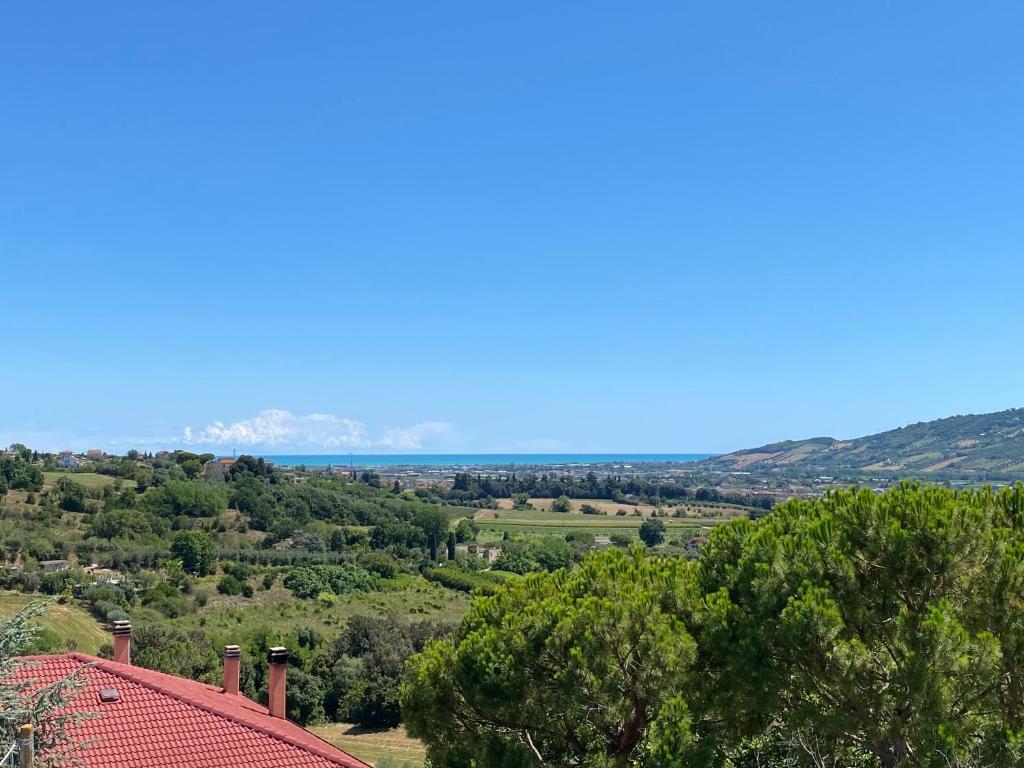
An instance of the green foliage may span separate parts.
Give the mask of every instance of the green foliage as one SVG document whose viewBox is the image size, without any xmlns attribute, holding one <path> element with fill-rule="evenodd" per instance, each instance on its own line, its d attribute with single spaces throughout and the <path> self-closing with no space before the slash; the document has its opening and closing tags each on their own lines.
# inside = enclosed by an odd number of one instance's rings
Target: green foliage
<svg viewBox="0 0 1024 768">
<path fill-rule="evenodd" d="M 438 548 L 442 541 L 446 540 L 449 527 L 449 516 L 444 510 L 438 507 L 424 507 L 415 516 L 412 521 L 415 526 L 421 529 L 426 538 L 431 560 L 437 560 Z"/>
<path fill-rule="evenodd" d="M 297 597 L 309 599 L 315 598 L 322 592 L 330 592 L 336 595 L 343 595 L 351 592 L 372 590 L 376 585 L 376 578 L 363 567 L 350 563 L 338 565 L 325 565 L 301 566 L 291 569 L 285 577 L 284 584 Z"/>
<path fill-rule="evenodd" d="M 552 501 L 550 507 L 550 511 L 560 513 L 567 513 L 571 512 L 572 508 L 571 500 L 568 496 L 562 495 Z"/>
<path fill-rule="evenodd" d="M 689 686 L 696 647 L 681 619 L 695 601 L 690 568 L 684 560 L 648 557 L 639 549 L 626 553 L 614 550 L 587 557 L 576 570 L 532 575 L 499 588 L 493 596 L 478 599 L 452 641 L 433 642 L 409 662 L 402 690 L 402 707 L 409 733 L 426 741 L 433 766 L 506 765 L 596 766 L 623 765 L 646 750 L 647 729 L 663 712 L 677 724 L 671 734 L 678 738 L 687 713 L 680 697 Z"/>
<path fill-rule="evenodd" d="M 132 663 L 138 666 L 162 671 L 190 679 L 220 684 L 221 659 L 219 651 L 212 643 L 206 634 L 198 630 L 187 631 L 169 625 L 133 622 L 132 637 Z M 110 658 L 113 649 L 109 647 L 100 654 Z"/>
<path fill-rule="evenodd" d="M 400 721 L 398 694 L 404 664 L 411 654 L 421 651 L 430 639 L 450 634 L 452 627 L 432 622 L 407 622 L 392 616 L 384 617 L 355 616 L 350 619 L 344 632 L 324 650 L 322 662 L 329 666 L 326 704 L 327 714 L 337 720 L 374 728 L 396 727 Z"/>
<path fill-rule="evenodd" d="M 242 594 L 243 584 L 236 576 L 230 574 L 226 574 L 217 582 L 217 591 L 221 594 L 232 596 Z"/>
<path fill-rule="evenodd" d="M 140 538 L 150 534 L 165 535 L 169 529 L 165 520 L 140 510 L 132 509 L 112 509 L 99 511 L 92 515 L 89 522 L 91 535 L 111 540 L 116 539 L 126 539 L 131 540 Z"/>
<path fill-rule="evenodd" d="M 479 531 L 479 527 L 474 521 L 466 519 L 461 519 L 458 523 L 455 530 L 455 535 L 457 543 L 468 543 L 474 541 Z"/>
<path fill-rule="evenodd" d="M 203 483 L 181 480 L 167 482 L 166 484 L 148 489 L 139 499 L 142 508 L 154 514 L 165 517 L 172 517 L 182 515 L 193 517 L 215 517 L 227 510 L 227 492 L 221 487 Z"/>
<path fill-rule="evenodd" d="M 43 487 L 44 477 L 40 468 L 30 463 L 29 459 L 20 453 L 18 456 L 10 456 L 0 457 L 0 489 L 23 490 L 37 492 L 41 491 Z"/>
<path fill-rule="evenodd" d="M 161 581 L 146 591 L 141 600 L 142 604 L 158 611 L 168 618 L 174 618 L 184 615 L 189 609 L 187 601 L 176 588 L 166 581 Z"/>
<path fill-rule="evenodd" d="M 183 566 L 186 571 L 193 571 L 202 575 L 206 575 L 212 572 L 216 563 L 217 553 L 215 542 L 208 534 L 198 531 L 181 531 L 175 537 L 171 546 L 171 550 L 175 557 L 181 560 Z"/>
<path fill-rule="evenodd" d="M 1024 551 L 1024 485 L 1002 491 L 955 491 L 907 484 L 879 496 L 867 490 L 832 493 L 823 499 L 789 502 L 755 523 L 741 521 L 716 530 L 702 550 L 698 572 L 706 603 L 691 629 L 699 635 L 703 670 L 698 707 L 704 715 L 694 724 L 703 744 L 733 745 L 772 732 L 771 749 L 786 744 L 789 756 L 813 752 L 820 759 L 877 766 L 1016 766 L 1022 758 L 1020 738 L 1024 727 Z M 704 756 L 713 764 L 723 757 L 719 754 Z"/>
<path fill-rule="evenodd" d="M 497 587 L 502 581 L 488 573 L 484 572 L 474 573 L 454 567 L 426 568 L 422 574 L 426 579 L 440 584 L 450 589 L 470 593 L 474 592 L 485 595 L 493 594 Z"/>
<path fill-rule="evenodd" d="M 647 547 L 653 547 L 663 543 L 665 536 L 665 523 L 659 519 L 652 519 L 643 520 L 639 530 L 639 537 Z"/>
<path fill-rule="evenodd" d="M 86 492 L 84 487 L 66 477 L 61 477 L 56 486 L 60 501 L 60 508 L 66 511 L 77 512 L 84 512 L 86 508 Z"/>
</svg>

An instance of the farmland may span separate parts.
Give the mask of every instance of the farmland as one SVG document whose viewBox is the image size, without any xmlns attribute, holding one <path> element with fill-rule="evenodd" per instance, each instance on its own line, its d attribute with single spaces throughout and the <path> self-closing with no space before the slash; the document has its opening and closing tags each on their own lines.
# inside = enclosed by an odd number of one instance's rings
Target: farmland
<svg viewBox="0 0 1024 768">
<path fill-rule="evenodd" d="M 657 511 L 653 505 L 629 505 L 598 499 L 575 499 L 571 501 L 572 510 L 568 513 L 550 512 L 551 499 L 534 498 L 529 500 L 530 508 L 513 509 L 511 499 L 498 500 L 499 510 L 479 510 L 474 516 L 474 522 L 480 527 L 482 539 L 494 541 L 506 534 L 547 534 L 564 535 L 571 532 L 609 535 L 622 534 L 637 539 L 641 523 Z M 667 536 L 687 539 L 695 535 L 705 534 L 714 526 L 745 515 L 747 510 L 737 506 L 691 503 L 662 509 L 659 517 L 665 525 Z M 600 510 L 600 514 L 583 514 L 581 510 L 585 504 Z"/>
</svg>

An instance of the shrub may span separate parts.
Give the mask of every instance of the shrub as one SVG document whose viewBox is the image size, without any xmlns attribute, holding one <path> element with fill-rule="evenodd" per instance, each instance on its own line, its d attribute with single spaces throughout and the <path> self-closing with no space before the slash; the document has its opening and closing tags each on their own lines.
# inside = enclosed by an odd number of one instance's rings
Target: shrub
<svg viewBox="0 0 1024 768">
<path fill-rule="evenodd" d="M 238 578 L 231 574 L 225 574 L 219 581 L 217 585 L 218 592 L 225 595 L 241 595 L 243 587 L 242 583 Z"/>
</svg>

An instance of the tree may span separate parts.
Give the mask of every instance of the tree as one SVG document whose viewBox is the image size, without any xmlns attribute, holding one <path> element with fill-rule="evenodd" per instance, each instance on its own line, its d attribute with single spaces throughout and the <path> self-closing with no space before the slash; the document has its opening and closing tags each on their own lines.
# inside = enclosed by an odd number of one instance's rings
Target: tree
<svg viewBox="0 0 1024 768">
<path fill-rule="evenodd" d="M 448 560 L 455 560 L 456 556 L 456 540 L 454 532 L 449 532 L 447 542 L 447 556 Z"/>
<path fill-rule="evenodd" d="M 699 627 L 701 642 L 700 716 L 694 723 L 704 745 L 765 741 L 769 747 L 836 763 L 899 768 L 905 766 L 1019 766 L 1024 723 L 1024 485 L 996 493 L 989 489 L 960 491 L 907 484 L 878 496 L 868 490 L 834 492 L 822 499 L 787 502 L 756 522 L 741 521 L 717 528 L 701 553 L 698 569 L 700 592 L 707 596 Z"/>
<path fill-rule="evenodd" d="M 84 718 L 82 714 L 60 714 L 82 687 L 78 672 L 47 686 L 35 684 L 31 670 L 18 661 L 17 656 L 31 648 L 40 631 L 36 619 L 45 611 L 45 603 L 33 603 L 21 610 L 12 617 L 0 620 L 0 742 L 4 749 L 13 742 L 19 728 L 24 724 L 34 724 L 38 764 L 42 766 L 67 765 L 75 764 L 75 743 L 65 736 L 66 729 Z"/>
<path fill-rule="evenodd" d="M 534 575 L 502 585 L 492 597 L 477 598 L 453 640 L 436 641 L 409 661 L 400 695 L 408 732 L 425 741 L 432 766 L 623 766 L 634 764 L 644 753 L 649 728 L 664 714 L 673 720 L 661 727 L 685 744 L 687 716 L 682 696 L 690 681 L 689 669 L 695 657 L 695 645 L 679 616 L 692 595 L 691 566 L 682 559 L 652 558 L 638 548 L 628 553 L 614 550 L 588 556 L 576 570 Z"/>
<path fill-rule="evenodd" d="M 403 667 L 408 657 L 422 649 L 427 641 L 450 633 L 450 626 L 429 621 L 411 622 L 393 616 L 375 617 L 357 615 L 350 618 L 344 632 L 326 648 L 318 663 L 327 666 L 327 690 L 325 706 L 328 714 L 339 720 L 373 728 L 395 727 L 401 722 L 398 696 Z"/>
<path fill-rule="evenodd" d="M 663 543 L 665 536 L 665 523 L 659 519 L 652 519 L 650 518 L 643 521 L 639 529 L 639 537 L 647 547 L 653 547 Z"/>
<path fill-rule="evenodd" d="M 458 543 L 466 543 L 474 541 L 479 530 L 479 526 L 473 521 L 466 519 L 461 519 L 456 526 L 455 533 L 456 539 Z"/>
<path fill-rule="evenodd" d="M 426 536 L 431 560 L 437 560 L 437 553 L 440 543 L 446 539 L 449 526 L 449 518 L 447 513 L 439 507 L 424 507 L 413 518 L 413 524 L 421 529 Z"/>
<path fill-rule="evenodd" d="M 181 531 L 175 537 L 171 546 L 171 550 L 175 557 L 181 560 L 186 571 L 193 571 L 202 575 L 207 575 L 213 571 L 217 557 L 217 549 L 212 537 L 202 531 Z"/>
<path fill-rule="evenodd" d="M 569 513 L 572 509 L 572 503 L 568 496 L 562 495 L 552 501 L 550 508 L 550 511 L 560 513 Z"/>
</svg>

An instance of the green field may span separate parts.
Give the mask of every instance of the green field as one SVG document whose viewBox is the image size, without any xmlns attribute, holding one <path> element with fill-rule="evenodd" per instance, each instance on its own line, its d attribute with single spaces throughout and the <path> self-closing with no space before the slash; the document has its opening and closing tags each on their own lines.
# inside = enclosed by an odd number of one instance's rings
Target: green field
<svg viewBox="0 0 1024 768">
<path fill-rule="evenodd" d="M 84 610 L 72 604 L 59 604 L 54 602 L 49 605 L 46 613 L 40 620 L 43 629 L 53 633 L 63 645 L 62 649 L 79 651 L 95 655 L 102 644 L 111 642 L 108 632 L 100 623 Z M 0 618 L 8 618 L 30 603 L 40 598 L 36 595 L 27 595 L 17 592 L 5 592 L 0 592 Z"/>
<path fill-rule="evenodd" d="M 324 726 L 309 728 L 312 732 L 343 750 L 378 768 L 420 768 L 424 765 L 425 749 L 420 742 L 406 735 L 403 728 L 383 730 L 369 730 L 346 724 L 333 724 Z"/>
<path fill-rule="evenodd" d="M 503 509 L 498 511 L 482 510 L 473 517 L 482 532 L 520 534 L 554 534 L 563 535 L 570 532 L 610 535 L 619 533 L 638 538 L 639 527 L 646 518 L 641 516 L 585 515 L 577 513 L 556 513 L 538 509 L 513 510 Z M 687 537 L 704 533 L 714 526 L 736 518 L 732 516 L 716 518 L 658 518 L 666 525 L 666 535 L 681 534 Z"/>
</svg>

